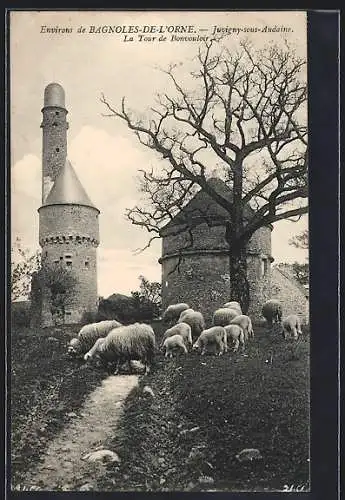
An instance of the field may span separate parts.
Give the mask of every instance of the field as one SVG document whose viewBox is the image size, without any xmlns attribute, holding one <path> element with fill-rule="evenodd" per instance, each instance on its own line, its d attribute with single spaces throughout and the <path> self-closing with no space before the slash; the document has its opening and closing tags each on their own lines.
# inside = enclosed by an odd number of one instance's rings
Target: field
<svg viewBox="0 0 345 500">
<path fill-rule="evenodd" d="M 160 491 L 178 490 L 189 491 L 213 490 L 224 491 L 252 491 L 283 490 L 285 485 L 308 489 L 309 469 L 309 335 L 305 334 L 297 344 L 268 334 L 265 327 L 257 327 L 255 340 L 247 347 L 246 355 L 230 353 L 221 357 L 190 355 L 170 360 L 158 355 L 152 373 L 139 379 L 139 384 L 127 398 L 123 416 L 107 447 L 117 451 L 122 460 L 119 467 L 108 466 L 98 480 L 97 489 L 107 491 L 117 490 Z M 11 383 L 12 413 L 12 485 L 23 484 L 27 470 L 39 460 L 47 442 L 52 439 L 81 406 L 87 396 L 107 374 L 71 360 L 66 356 L 66 348 L 71 332 L 66 328 L 58 331 L 30 332 L 13 332 Z M 234 456 L 244 448 L 257 448 L 263 459 L 240 463 Z M 144 396 L 142 389 L 147 385 L 153 389 L 154 397 Z M 162 332 L 162 326 L 158 323 L 153 326 L 159 339 Z"/>
</svg>

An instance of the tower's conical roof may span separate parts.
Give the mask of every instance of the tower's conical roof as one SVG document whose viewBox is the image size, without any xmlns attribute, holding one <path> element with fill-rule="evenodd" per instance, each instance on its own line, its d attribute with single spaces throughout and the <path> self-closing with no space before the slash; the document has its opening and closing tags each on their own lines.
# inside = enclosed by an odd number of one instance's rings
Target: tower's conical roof
<svg viewBox="0 0 345 500">
<path fill-rule="evenodd" d="M 50 205 L 71 204 L 89 206 L 93 208 L 96 208 L 91 201 L 76 174 L 69 160 L 66 160 L 65 164 L 56 179 L 52 188 L 42 206 Z"/>
</svg>

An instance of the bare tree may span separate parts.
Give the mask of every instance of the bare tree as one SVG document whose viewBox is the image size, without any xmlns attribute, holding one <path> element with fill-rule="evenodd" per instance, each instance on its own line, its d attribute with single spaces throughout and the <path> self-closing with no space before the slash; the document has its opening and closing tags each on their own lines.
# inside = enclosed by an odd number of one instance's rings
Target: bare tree
<svg viewBox="0 0 345 500">
<path fill-rule="evenodd" d="M 20 238 L 16 238 L 12 246 L 11 253 L 11 299 L 14 301 L 21 297 L 28 297 L 30 292 L 31 280 L 32 274 L 37 271 L 40 265 L 40 252 L 31 253 L 27 248 L 23 248 Z"/>
<path fill-rule="evenodd" d="M 123 120 L 143 145 L 156 152 L 165 162 L 160 170 L 142 171 L 141 189 L 149 203 L 127 210 L 127 217 L 132 223 L 146 228 L 151 234 L 149 242 L 160 237 L 161 230 L 190 200 L 197 190 L 202 190 L 228 213 L 226 220 L 219 221 L 226 229 L 226 239 L 230 246 L 230 272 L 232 297 L 242 303 L 245 312 L 249 304 L 249 288 L 247 280 L 246 247 L 253 233 L 260 228 L 280 220 L 298 218 L 307 212 L 307 137 L 306 114 L 307 89 L 304 75 L 305 61 L 297 56 L 293 49 L 271 45 L 258 51 L 248 42 L 242 42 L 237 50 L 231 51 L 224 46 L 221 40 L 213 40 L 200 47 L 192 70 L 183 74 L 183 63 L 170 66 L 165 72 L 172 90 L 156 96 L 156 104 L 145 116 L 134 112 L 127 107 L 124 97 L 120 109 L 114 108 L 103 94 L 101 99 L 108 110 L 106 116 L 117 117 Z M 232 197 L 223 196 L 212 184 L 207 182 L 210 171 L 216 169 L 231 187 Z M 190 239 L 189 246 L 193 245 L 190 213 L 175 231 L 189 231 Z M 208 223 L 206 207 L 204 214 L 200 214 L 199 221 Z M 248 206 L 252 208 L 248 217 Z"/>
</svg>

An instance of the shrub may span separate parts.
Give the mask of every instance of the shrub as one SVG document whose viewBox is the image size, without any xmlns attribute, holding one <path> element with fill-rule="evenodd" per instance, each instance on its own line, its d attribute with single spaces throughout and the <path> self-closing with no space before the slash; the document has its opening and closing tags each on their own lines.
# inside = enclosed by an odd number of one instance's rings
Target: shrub
<svg viewBox="0 0 345 500">
<path fill-rule="evenodd" d="M 85 311 L 82 316 L 80 322 L 81 326 L 92 323 L 99 321 L 97 317 L 98 313 L 96 312 L 89 311 Z"/>
<path fill-rule="evenodd" d="M 12 326 L 17 327 L 29 327 L 30 325 L 31 318 L 30 309 L 30 303 L 28 302 L 20 302 L 18 303 L 13 303 L 11 312 Z"/>
</svg>

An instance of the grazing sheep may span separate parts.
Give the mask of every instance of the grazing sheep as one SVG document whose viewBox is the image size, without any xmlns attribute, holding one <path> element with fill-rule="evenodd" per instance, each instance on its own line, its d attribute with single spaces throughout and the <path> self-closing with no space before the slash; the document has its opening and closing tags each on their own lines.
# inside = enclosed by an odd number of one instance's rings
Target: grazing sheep
<svg viewBox="0 0 345 500">
<path fill-rule="evenodd" d="M 179 323 L 168 329 L 166 331 L 164 334 L 162 341 L 162 347 L 164 342 L 168 337 L 171 337 L 175 335 L 179 335 L 182 337 L 187 348 L 192 346 L 192 340 L 191 327 L 187 323 L 181 322 L 183 323 Z"/>
<path fill-rule="evenodd" d="M 180 303 L 176 304 L 172 304 L 168 306 L 163 315 L 163 321 L 167 322 L 174 321 L 172 322 L 177 321 L 182 311 L 189 309 L 189 305 L 185 303 Z"/>
<path fill-rule="evenodd" d="M 271 299 L 264 304 L 262 308 L 262 314 L 267 321 L 270 328 L 271 327 L 272 327 L 274 323 L 281 323 L 282 317 L 282 307 L 279 301 L 274 299 Z"/>
<path fill-rule="evenodd" d="M 292 314 L 288 316 L 282 321 L 283 331 L 283 336 L 285 340 L 290 334 L 292 338 L 297 339 L 302 333 L 300 320 L 298 316 L 294 314 Z"/>
<path fill-rule="evenodd" d="M 195 309 L 189 308 L 181 312 L 180 317 L 179 315 L 178 321 L 183 321 L 183 317 L 187 314 L 187 315 L 195 311 L 193 310 Z"/>
<path fill-rule="evenodd" d="M 180 323 L 184 323 L 188 324 L 191 328 L 191 332 L 193 340 L 198 337 L 205 328 L 205 321 L 203 316 L 201 312 L 195 311 L 193 311 L 186 314 L 182 317 L 184 318 L 178 320 L 178 324 Z"/>
<path fill-rule="evenodd" d="M 184 340 L 182 336 L 178 334 L 174 335 L 166 338 L 163 344 L 163 348 L 165 349 L 165 357 L 173 357 L 173 353 L 176 353 L 177 351 L 181 352 L 186 353 L 188 352 L 187 348 L 186 348 Z"/>
<path fill-rule="evenodd" d="M 234 324 L 238 325 L 242 328 L 244 335 L 245 341 L 247 341 L 249 337 L 250 338 L 254 338 L 254 333 L 251 320 L 249 316 L 245 315 L 241 315 L 237 316 L 232 320 L 230 324 Z"/>
<path fill-rule="evenodd" d="M 236 310 L 240 313 L 238 314 L 242 314 L 241 304 L 240 306 L 239 302 L 233 301 L 232 302 L 228 302 L 222 306 L 224 307 L 222 308 L 228 308 Z"/>
<path fill-rule="evenodd" d="M 202 331 L 202 332 L 193 346 L 193 349 L 201 350 L 201 355 L 208 354 L 216 354 L 220 355 L 227 351 L 227 337 L 226 330 L 221 326 L 214 326 L 210 328 Z"/>
<path fill-rule="evenodd" d="M 221 308 L 217 310 L 216 310 L 213 315 L 213 325 L 218 326 L 225 326 L 229 324 L 235 317 L 239 315 L 239 314 L 238 310 L 227 308 Z"/>
<path fill-rule="evenodd" d="M 231 342 L 233 343 L 233 352 L 237 352 L 240 345 L 243 351 L 245 348 L 245 337 L 244 332 L 240 325 L 235 324 L 231 324 L 224 327 L 225 331 L 226 331 L 228 344 Z"/>
<path fill-rule="evenodd" d="M 115 320 L 106 320 L 85 325 L 81 328 L 76 338 L 71 339 L 68 348 L 68 353 L 72 356 L 82 356 L 91 349 L 97 339 L 102 338 L 107 336 L 109 332 L 115 328 L 122 326 L 122 324 Z"/>
<path fill-rule="evenodd" d="M 121 365 L 132 360 L 137 360 L 142 362 L 145 366 L 145 374 L 149 373 L 149 368 L 153 360 L 155 348 L 155 335 L 153 329 L 149 325 L 142 323 L 136 323 L 131 325 L 118 327 L 114 329 L 104 338 L 97 340 L 92 348 L 84 356 L 85 361 L 97 358 L 106 363 L 116 363 L 115 374 L 117 374 Z"/>
</svg>

